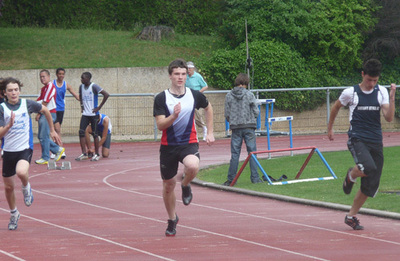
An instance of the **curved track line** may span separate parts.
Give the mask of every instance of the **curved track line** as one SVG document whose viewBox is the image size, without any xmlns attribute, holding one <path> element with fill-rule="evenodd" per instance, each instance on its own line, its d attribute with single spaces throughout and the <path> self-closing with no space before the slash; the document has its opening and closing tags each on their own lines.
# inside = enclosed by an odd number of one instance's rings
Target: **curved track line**
<svg viewBox="0 0 400 261">
<path fill-rule="evenodd" d="M 200 232 L 234 240 L 242 242 L 275 250 L 291 254 L 316 260 L 329 261 L 329 260 L 316 257 L 280 248 L 279 248 L 240 238 L 205 230 L 182 225 L 180 227 Z M 43 194 L 48 196 L 65 200 L 105 210 L 136 217 L 144 219 L 161 223 L 165 224 L 165 221 L 131 213 L 110 208 L 89 203 L 52 194 L 45 192 L 35 190 L 38 193 Z M 59 228 L 97 239 L 120 246 L 143 253 L 152 255 L 167 260 L 173 260 L 171 259 L 167 259 L 156 255 L 149 252 L 145 251 L 135 248 L 110 240 L 83 232 L 58 225 L 45 221 L 28 216 L 24 215 L 20 215 L 30 219 Z M 6 209 L 0 208 L 2 210 L 8 212 Z"/>
<path fill-rule="evenodd" d="M 226 209 L 199 204 L 192 203 L 190 204 L 196 206 L 220 211 L 224 212 L 229 213 L 245 216 L 262 219 L 277 222 L 305 227 L 324 231 L 341 234 L 355 237 L 378 241 L 384 243 L 388 243 L 400 246 L 400 242 L 389 241 L 387 240 L 361 235 L 344 232 L 315 226 L 288 221 L 272 218 L 245 213 Z M 153 197 L 162 198 L 161 196 L 157 196 L 137 191 L 128 190 L 111 184 L 106 180 L 113 176 L 121 174 L 125 174 L 125 170 L 120 172 L 117 172 L 109 175 L 103 178 L 103 182 L 107 185 L 115 189 L 131 193 Z"/>
</svg>

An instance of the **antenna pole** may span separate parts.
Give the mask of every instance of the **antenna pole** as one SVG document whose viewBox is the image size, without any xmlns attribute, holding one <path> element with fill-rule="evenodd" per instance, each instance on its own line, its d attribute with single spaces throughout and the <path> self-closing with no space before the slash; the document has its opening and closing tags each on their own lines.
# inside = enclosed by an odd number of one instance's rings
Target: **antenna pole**
<svg viewBox="0 0 400 261">
<path fill-rule="evenodd" d="M 249 65 L 250 56 L 249 55 L 248 39 L 247 24 L 247 19 L 245 19 L 245 29 L 246 45 L 246 54 L 247 58 L 246 62 L 247 74 L 250 80 L 250 69 L 248 65 Z M 248 87 L 249 89 L 251 88 L 250 83 Z"/>
</svg>

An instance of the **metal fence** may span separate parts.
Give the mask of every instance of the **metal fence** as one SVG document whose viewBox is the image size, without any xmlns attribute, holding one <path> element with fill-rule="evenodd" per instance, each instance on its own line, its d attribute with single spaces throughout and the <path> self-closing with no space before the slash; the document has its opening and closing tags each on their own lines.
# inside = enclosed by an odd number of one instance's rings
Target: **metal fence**
<svg viewBox="0 0 400 261">
<path fill-rule="evenodd" d="M 131 140 L 156 139 L 160 137 L 160 132 L 156 129 L 153 113 L 153 103 L 156 93 L 145 93 L 133 94 L 111 94 L 108 100 L 101 110 L 101 112 L 109 116 L 112 122 L 113 130 L 113 138 L 120 140 Z M 282 111 L 274 109 L 274 116 L 278 117 L 290 115 L 294 117 L 293 124 L 293 134 L 300 134 L 324 133 L 329 119 L 330 104 L 331 102 L 330 94 L 332 90 L 341 90 L 348 87 L 345 86 L 341 87 L 321 87 L 299 88 L 275 89 L 255 89 L 251 90 L 257 98 L 261 93 L 266 93 L 267 98 L 274 98 L 274 92 L 307 91 L 313 91 L 324 92 L 326 96 L 326 103 L 313 111 L 298 112 Z M 206 91 L 205 94 L 213 106 L 214 114 L 214 131 L 216 137 L 221 137 L 226 135 L 225 129 L 224 106 L 225 96 L 230 91 Z M 63 136 L 77 136 L 78 133 L 81 114 L 79 102 L 74 99 L 71 95 L 66 95 L 66 107 L 62 129 Z M 335 121 L 335 130 L 338 132 L 345 132 L 348 128 L 348 110 L 341 110 Z M 383 129 L 388 130 L 395 130 L 400 126 L 398 118 L 390 124 L 382 120 Z M 270 128 L 279 131 L 287 131 L 287 123 L 283 122 L 275 124 Z M 261 119 L 265 119 L 265 104 L 261 109 Z M 26 95 L 21 96 L 25 98 L 36 99 L 38 96 Z M 34 123 L 34 130 L 37 130 L 37 123 Z M 275 104 L 280 104 L 278 99 Z M 262 127 L 266 124 L 263 120 Z"/>
</svg>

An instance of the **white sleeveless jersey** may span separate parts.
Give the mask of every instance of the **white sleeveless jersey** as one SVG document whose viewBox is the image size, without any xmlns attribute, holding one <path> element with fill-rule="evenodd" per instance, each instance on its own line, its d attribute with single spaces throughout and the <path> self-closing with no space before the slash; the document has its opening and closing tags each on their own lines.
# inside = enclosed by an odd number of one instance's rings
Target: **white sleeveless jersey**
<svg viewBox="0 0 400 261">
<path fill-rule="evenodd" d="M 98 107 L 98 94 L 93 91 L 93 87 L 94 83 L 91 83 L 87 89 L 85 87 L 83 83 L 81 86 L 81 92 L 82 98 L 83 110 L 82 115 L 89 116 L 94 116 L 98 114 L 98 111 L 97 113 L 93 113 L 93 109 L 97 107 Z"/>
<path fill-rule="evenodd" d="M 3 150 L 9 152 L 15 152 L 22 151 L 29 148 L 33 149 L 33 139 L 32 124 L 30 116 L 28 111 L 26 99 L 21 99 L 21 103 L 19 108 L 17 110 L 13 111 L 15 115 L 14 124 L 4 137 L 4 145 Z M 11 116 L 11 111 L 4 102 L 0 105 L 3 106 L 4 113 L 4 117 L 5 125 L 9 123 Z"/>
</svg>

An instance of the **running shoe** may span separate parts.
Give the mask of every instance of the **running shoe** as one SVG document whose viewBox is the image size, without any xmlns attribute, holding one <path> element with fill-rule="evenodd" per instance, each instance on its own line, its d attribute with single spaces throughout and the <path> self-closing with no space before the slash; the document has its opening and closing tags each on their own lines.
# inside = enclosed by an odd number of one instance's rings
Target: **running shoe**
<svg viewBox="0 0 400 261">
<path fill-rule="evenodd" d="M 59 161 L 61 158 L 63 153 L 65 152 L 65 148 L 61 147 L 59 147 L 59 150 L 55 156 L 55 161 Z"/>
<path fill-rule="evenodd" d="M 87 154 L 85 153 L 82 154 L 76 158 L 74 159 L 77 161 L 87 160 L 88 158 Z"/>
<path fill-rule="evenodd" d="M 29 207 L 33 202 L 34 199 L 33 194 L 31 189 L 30 187 L 28 191 L 28 189 L 22 188 L 22 193 L 23 191 L 25 205 Z"/>
<path fill-rule="evenodd" d="M 48 161 L 43 159 L 44 158 L 40 158 L 40 159 L 35 161 L 36 164 L 48 164 Z"/>
<path fill-rule="evenodd" d="M 56 155 L 57 154 L 51 153 L 50 154 L 50 159 L 55 159 Z"/>
<path fill-rule="evenodd" d="M 11 214 L 10 221 L 8 225 L 8 229 L 11 230 L 16 230 L 18 226 L 18 221 L 20 217 L 20 214 L 18 210 L 15 212 L 17 213 Z"/>
<path fill-rule="evenodd" d="M 96 154 L 94 154 L 94 155 L 91 159 L 91 161 L 99 161 L 100 159 L 100 155 Z"/>
<path fill-rule="evenodd" d="M 189 205 L 191 202 L 193 197 L 190 184 L 189 184 L 186 186 L 181 185 L 182 191 L 182 200 L 184 205 Z"/>
<path fill-rule="evenodd" d="M 232 182 L 233 181 L 228 180 L 224 182 L 223 185 L 226 186 L 230 186 Z"/>
<path fill-rule="evenodd" d="M 360 223 L 359 219 L 358 219 L 354 216 L 350 218 L 346 215 L 344 222 L 355 230 L 363 230 L 364 228 L 364 227 L 360 225 Z"/>
<path fill-rule="evenodd" d="M 355 183 L 351 181 L 349 177 L 350 173 L 353 168 L 349 168 L 347 172 L 346 177 L 343 183 L 343 190 L 345 194 L 350 194 L 353 186 L 354 184 Z"/>
<path fill-rule="evenodd" d="M 66 157 L 65 151 L 64 151 L 61 156 L 61 159 L 65 159 Z"/>
<path fill-rule="evenodd" d="M 172 237 L 176 235 L 176 227 L 179 220 L 178 216 L 176 214 L 176 216 L 175 220 L 170 220 L 169 218 L 168 222 L 168 226 L 165 232 L 165 235 L 168 237 Z"/>
</svg>

